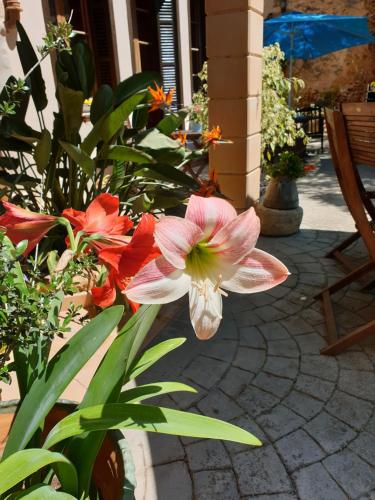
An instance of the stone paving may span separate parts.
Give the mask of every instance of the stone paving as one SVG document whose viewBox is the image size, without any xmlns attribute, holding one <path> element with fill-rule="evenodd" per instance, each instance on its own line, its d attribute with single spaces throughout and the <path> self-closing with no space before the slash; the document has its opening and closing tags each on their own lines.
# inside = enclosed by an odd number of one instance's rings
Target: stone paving
<svg viewBox="0 0 375 500">
<path fill-rule="evenodd" d="M 187 342 L 143 375 L 138 383 L 168 380 L 183 381 L 197 388 L 198 394 L 178 393 L 153 400 L 160 405 L 184 409 L 223 419 L 237 424 L 249 430 L 262 440 L 264 446 L 256 448 L 225 442 L 150 435 L 146 437 L 140 433 L 128 433 L 138 469 L 139 484 L 136 491 L 136 500 L 235 500 L 239 499 L 308 500 L 375 499 L 375 338 L 334 357 L 322 357 L 318 351 L 324 344 L 324 321 L 319 303 L 313 299 L 314 295 L 330 282 L 343 275 L 342 267 L 323 256 L 348 233 L 333 231 L 339 226 L 329 227 L 330 213 L 339 210 L 344 231 L 353 223 L 336 199 L 332 205 L 327 204 L 315 214 L 318 229 L 305 226 L 298 234 L 285 238 L 261 238 L 257 246 L 279 257 L 289 268 L 291 275 L 286 283 L 265 293 L 244 296 L 233 294 L 225 300 L 223 321 L 220 330 L 212 340 L 205 342 L 196 340 L 189 321 L 187 302 L 176 317 L 154 341 L 158 342 L 168 338 L 186 336 Z M 356 284 L 335 295 L 335 307 L 340 330 L 344 332 L 374 317 L 375 293 L 363 293 Z M 303 194 L 310 188 L 307 180 L 301 188 L 302 200 L 314 207 L 314 201 Z M 360 244 L 352 250 L 353 258 L 360 259 L 365 255 Z M 314 225 L 309 217 L 308 226 Z"/>
</svg>

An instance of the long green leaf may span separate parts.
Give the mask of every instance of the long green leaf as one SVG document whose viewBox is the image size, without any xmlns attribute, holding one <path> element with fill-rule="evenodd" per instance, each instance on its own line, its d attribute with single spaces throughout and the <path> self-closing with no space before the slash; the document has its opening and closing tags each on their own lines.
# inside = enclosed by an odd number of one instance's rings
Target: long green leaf
<svg viewBox="0 0 375 500">
<path fill-rule="evenodd" d="M 19 40 L 17 43 L 17 49 L 22 67 L 25 74 L 37 63 L 38 59 L 30 41 L 21 23 L 17 22 L 17 29 L 19 36 Z M 28 84 L 30 85 L 31 93 L 37 111 L 41 111 L 46 108 L 48 102 L 46 92 L 46 86 L 42 74 L 40 66 L 37 66 L 32 72 L 29 78 Z"/>
<path fill-rule="evenodd" d="M 173 392 L 188 392 L 197 393 L 196 389 L 185 384 L 176 382 L 157 382 L 136 387 L 123 391 L 120 396 L 118 402 L 123 403 L 136 403 L 154 397 Z"/>
<path fill-rule="evenodd" d="M 118 324 L 123 314 L 124 308 L 119 305 L 105 310 L 75 334 L 50 361 L 44 376 L 35 381 L 20 407 L 11 429 L 3 456 L 5 458 L 26 446 L 66 387 L 80 370 L 97 350 Z"/>
<path fill-rule="evenodd" d="M 84 432 L 113 429 L 132 429 L 199 438 L 207 438 L 225 440 L 251 445 L 261 445 L 260 441 L 250 433 L 234 425 L 216 419 L 195 414 L 167 408 L 148 406 L 136 404 L 126 404 L 116 403 L 91 407 L 76 412 L 66 417 L 54 426 L 47 437 L 43 447 L 49 448 L 66 439 Z"/>
<path fill-rule="evenodd" d="M 64 490 L 69 493 L 76 496 L 78 491 L 78 480 L 76 471 L 72 463 L 63 455 L 59 453 L 49 451 L 45 449 L 26 449 L 13 454 L 0 463 L 0 494 L 3 494 L 31 475 L 50 464 L 55 470 L 58 476 Z"/>
<path fill-rule="evenodd" d="M 153 128 L 139 134 L 136 141 L 138 148 L 156 150 L 165 149 L 169 150 L 178 149 L 182 146 L 179 142 L 174 140 L 166 135 L 155 128 Z"/>
<path fill-rule="evenodd" d="M 186 340 L 186 338 L 176 338 L 172 339 L 169 339 L 158 344 L 150 348 L 140 355 L 134 362 L 128 373 L 129 380 L 133 380 L 160 359 L 168 353 L 182 345 Z"/>
<path fill-rule="evenodd" d="M 151 156 L 144 152 L 131 147 L 118 145 L 120 146 L 114 146 L 110 147 L 107 154 L 106 153 L 106 158 L 114 160 L 125 161 L 136 163 L 144 164 L 145 163 L 149 163 L 154 161 Z"/>
<path fill-rule="evenodd" d="M 159 131 L 168 136 L 169 136 L 177 129 L 182 125 L 184 121 L 188 114 L 187 110 L 181 110 L 176 113 L 172 113 L 165 116 L 160 121 L 156 126 Z"/>
<path fill-rule="evenodd" d="M 117 402 L 122 386 L 126 379 L 126 374 L 133 362 L 144 340 L 158 313 L 160 306 L 156 305 L 143 305 L 127 322 L 108 350 L 90 383 L 83 400 L 79 406 L 80 409 L 99 404 Z M 71 448 L 71 455 L 79 473 L 80 485 L 80 491 L 85 491 L 89 485 L 93 465 L 106 432 L 98 433 L 94 435 L 85 435 L 73 441 Z"/>
<path fill-rule="evenodd" d="M 103 139 L 107 144 L 124 125 L 124 122 L 128 119 L 129 115 L 133 112 L 136 107 L 144 98 L 145 93 L 139 93 L 134 95 L 127 99 L 119 106 L 106 117 L 101 125 L 100 132 Z"/>
<path fill-rule="evenodd" d="M 103 84 L 105 85 L 100 86 L 98 90 L 93 99 L 90 109 L 90 121 L 94 124 L 112 108 L 113 102 L 113 89 L 107 84 Z"/>
<path fill-rule="evenodd" d="M 34 154 L 34 159 L 37 167 L 38 173 L 42 174 L 46 168 L 48 164 L 52 146 L 52 141 L 50 132 L 46 129 L 42 129 L 41 138 L 35 147 Z"/>
<path fill-rule="evenodd" d="M 137 73 L 131 76 L 125 80 L 119 83 L 114 92 L 114 105 L 117 106 L 130 97 L 135 94 L 143 90 L 146 90 L 148 86 L 154 86 L 154 82 L 161 84 L 161 79 L 160 74 L 155 72 L 145 71 L 146 72 Z"/>
<path fill-rule="evenodd" d="M 81 90 L 76 90 L 66 87 L 59 83 L 58 86 L 58 95 L 61 106 L 64 121 L 65 133 L 66 139 L 71 140 L 78 132 L 82 123 L 82 114 L 84 99 L 84 94 Z"/>
<path fill-rule="evenodd" d="M 22 499 L 27 500 L 76 500 L 76 497 L 64 492 L 58 491 L 51 487 L 45 484 L 38 484 L 20 492 L 14 493 L 4 499 L 7 500 L 18 500 Z"/>
<path fill-rule="evenodd" d="M 68 154 L 82 169 L 89 177 L 93 176 L 95 169 L 95 161 L 88 156 L 80 147 L 63 141 L 58 141 L 62 147 Z"/>
<path fill-rule="evenodd" d="M 191 177 L 172 165 L 155 163 L 155 164 L 142 165 L 142 168 L 134 172 L 134 175 L 173 183 L 182 186 L 186 186 L 193 189 L 197 189 L 198 185 L 196 181 Z"/>
</svg>

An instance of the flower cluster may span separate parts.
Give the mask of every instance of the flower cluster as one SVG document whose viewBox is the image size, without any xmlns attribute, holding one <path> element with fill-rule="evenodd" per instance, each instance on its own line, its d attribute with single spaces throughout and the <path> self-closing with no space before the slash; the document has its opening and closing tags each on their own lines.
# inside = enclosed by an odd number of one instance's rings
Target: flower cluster
<svg viewBox="0 0 375 500">
<path fill-rule="evenodd" d="M 93 201 L 85 212 L 69 209 L 64 210 L 61 217 L 33 213 L 5 202 L 6 213 L 0 217 L 0 226 L 4 227 L 9 238 L 16 243 L 28 238 L 27 252 L 31 251 L 44 235 L 55 225 L 60 223 L 67 226 L 71 256 L 86 251 L 92 251 L 106 271 L 104 283 L 91 289 L 95 305 L 106 307 L 114 303 L 118 290 L 126 295 L 133 310 L 137 310 L 138 304 L 165 304 L 176 300 L 189 292 L 191 322 L 197 336 L 202 339 L 208 339 L 217 332 L 222 316 L 222 296 L 226 294 L 225 290 L 241 293 L 253 293 L 266 290 L 283 282 L 288 277 L 288 271 L 282 263 L 267 253 L 254 248 L 261 228 L 253 207 L 239 215 L 230 203 L 222 199 L 213 197 L 206 198 L 192 195 L 188 204 L 185 218 L 166 216 L 157 221 L 152 214 L 143 214 L 131 237 L 126 235 L 133 227 L 132 221 L 126 216 L 119 216 L 119 199 L 109 194 L 101 194 Z"/>
</svg>

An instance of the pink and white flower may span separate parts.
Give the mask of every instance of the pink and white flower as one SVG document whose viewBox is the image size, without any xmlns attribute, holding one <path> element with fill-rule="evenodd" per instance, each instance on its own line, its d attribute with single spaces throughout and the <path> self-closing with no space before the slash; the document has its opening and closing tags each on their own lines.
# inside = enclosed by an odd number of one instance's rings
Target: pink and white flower
<svg viewBox="0 0 375 500">
<path fill-rule="evenodd" d="M 168 216 L 160 220 L 155 226 L 155 241 L 163 255 L 145 265 L 131 281 L 125 292 L 128 298 L 135 302 L 146 304 L 164 304 L 177 300 L 189 292 L 190 316 L 197 338 L 208 339 L 216 333 L 222 318 L 222 296 L 227 295 L 224 290 L 240 293 L 253 293 L 267 290 L 285 281 L 289 273 L 286 267 L 277 259 L 271 255 L 255 248 L 260 230 L 260 224 L 253 207 L 238 215 L 230 203 L 220 198 L 204 198 L 192 195 L 189 201 L 185 218 Z"/>
</svg>

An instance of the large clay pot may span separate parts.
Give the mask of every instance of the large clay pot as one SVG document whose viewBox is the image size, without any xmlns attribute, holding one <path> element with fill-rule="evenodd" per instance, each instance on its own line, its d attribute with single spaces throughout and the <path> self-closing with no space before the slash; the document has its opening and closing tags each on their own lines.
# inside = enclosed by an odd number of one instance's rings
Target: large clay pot
<svg viewBox="0 0 375 500">
<path fill-rule="evenodd" d="M 124 437 L 120 431 L 114 431 L 110 430 L 107 434 L 99 453 L 93 469 L 93 480 L 101 498 L 104 500 L 128 500 L 133 497 L 132 493 L 135 488 L 134 466 L 131 455 Z M 6 441 L 17 407 L 17 401 L 10 401 L 8 402 L 0 402 L 0 456 L 2 454 Z M 46 420 L 44 434 L 48 433 L 56 423 L 69 414 L 74 411 L 75 405 L 67 402 L 58 402 L 51 411 Z"/>
<path fill-rule="evenodd" d="M 271 178 L 267 186 L 263 201 L 263 205 L 268 208 L 280 210 L 292 210 L 298 208 L 299 204 L 298 192 L 296 182 L 295 180 L 284 177 L 278 178 Z"/>
</svg>

